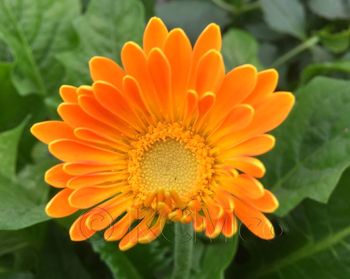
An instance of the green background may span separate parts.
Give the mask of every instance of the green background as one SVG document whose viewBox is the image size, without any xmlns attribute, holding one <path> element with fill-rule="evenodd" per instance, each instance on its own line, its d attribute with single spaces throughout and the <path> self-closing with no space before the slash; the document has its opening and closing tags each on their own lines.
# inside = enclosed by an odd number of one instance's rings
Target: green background
<svg viewBox="0 0 350 279">
<path fill-rule="evenodd" d="M 231 239 L 208 240 L 200 234 L 196 235 L 191 274 L 192 278 L 350 278 L 350 169 L 350 84 L 350 0 L 265 0 L 255 1 L 233 0 L 174 0 L 168 1 L 140 0 L 0 0 L 0 278 L 28 279 L 39 278 L 168 278 L 173 265 L 173 226 L 168 223 L 162 237 L 148 245 L 140 245 L 124 253 L 117 250 L 117 243 L 105 243 L 99 235 L 81 244 L 69 241 L 67 229 L 74 218 L 51 220 L 43 212 L 46 201 L 55 193 L 43 181 L 43 172 L 55 162 L 43 144 L 37 143 L 28 130 L 31 124 L 38 121 L 57 118 L 56 107 L 59 102 L 58 87 L 64 83 L 75 85 L 89 82 L 88 61 L 91 56 L 97 55 L 110 57 L 118 61 L 121 47 L 128 40 L 140 42 L 147 19 L 154 15 L 161 17 L 169 28 L 183 27 L 193 42 L 203 28 L 212 21 L 221 25 L 223 36 L 223 52 L 227 69 L 250 62 L 260 69 L 273 67 L 278 69 L 280 76 L 279 89 L 294 92 L 296 96 L 296 105 L 287 121 L 274 132 L 278 142 L 275 149 L 261 158 L 267 167 L 267 174 L 263 181 L 265 186 L 276 194 L 280 202 L 280 208 L 271 218 L 277 231 L 277 239 L 270 241 L 258 240 L 242 227 L 239 234 Z"/>
</svg>

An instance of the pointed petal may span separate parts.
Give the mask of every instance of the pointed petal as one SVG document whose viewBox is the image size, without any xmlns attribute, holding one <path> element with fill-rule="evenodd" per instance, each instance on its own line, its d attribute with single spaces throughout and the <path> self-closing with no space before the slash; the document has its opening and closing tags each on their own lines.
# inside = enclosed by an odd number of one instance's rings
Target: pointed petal
<svg viewBox="0 0 350 279">
<path fill-rule="evenodd" d="M 174 28 L 168 35 L 165 44 L 164 48 L 164 52 L 170 64 L 171 70 L 171 78 L 172 92 L 174 100 L 174 106 L 178 108 L 177 115 L 181 115 L 181 108 L 185 99 L 189 77 L 192 65 L 192 49 L 191 44 L 188 38 L 182 29 Z"/>
<path fill-rule="evenodd" d="M 74 139 L 75 137 L 72 128 L 70 127 L 65 123 L 61 121 L 43 121 L 45 122 L 40 122 L 33 125 L 30 130 L 33 135 L 38 139 L 43 142 L 47 144 L 55 140 L 60 139 Z"/>
<path fill-rule="evenodd" d="M 202 56 L 198 63 L 196 67 L 194 79 L 194 87 L 201 97 L 204 93 L 208 91 L 215 92 L 217 91 L 224 77 L 225 72 L 224 65 L 221 53 L 215 50 L 210 50 Z"/>
<path fill-rule="evenodd" d="M 270 221 L 259 211 L 251 207 L 238 199 L 235 199 L 235 214 L 249 230 L 257 236 L 263 239 L 269 240 L 274 238 L 275 234 L 274 229 Z"/>
<path fill-rule="evenodd" d="M 93 83 L 94 94 L 97 100 L 104 108 L 136 129 L 140 129 L 143 124 L 138 118 L 134 111 L 130 107 L 130 105 L 119 90 L 111 85 L 102 81 Z M 123 129 L 123 131 L 127 132 L 126 125 Z"/>
<path fill-rule="evenodd" d="M 224 165 L 228 165 L 239 170 L 244 173 L 245 173 L 254 177 L 260 178 L 264 176 L 266 170 L 262 162 L 259 160 L 253 157 L 236 157 L 231 159 L 225 160 L 223 162 Z"/>
<path fill-rule="evenodd" d="M 69 204 L 77 208 L 84 209 L 89 208 L 109 198 L 110 198 L 116 194 L 120 193 L 120 189 L 117 188 L 119 187 L 105 188 L 83 187 L 84 188 L 80 188 L 73 191 L 69 198 Z"/>
<path fill-rule="evenodd" d="M 278 80 L 278 72 L 274 69 L 269 69 L 262 71 L 257 74 L 257 80 L 256 85 L 253 91 L 252 92 L 244 101 L 246 103 L 252 104 L 253 106 L 257 105 L 267 97 L 273 93 L 277 86 Z"/>
<path fill-rule="evenodd" d="M 45 176 L 45 182 L 51 185 L 52 186 L 59 188 L 63 188 L 66 187 L 67 183 L 73 176 L 68 174 L 64 171 L 63 166 L 65 164 L 57 164 L 46 171 Z"/>
<path fill-rule="evenodd" d="M 61 104 L 58 108 L 58 112 L 61 117 L 70 127 L 75 128 L 87 128 L 96 132 L 111 140 L 113 140 L 120 135 L 120 132 L 100 122 L 88 115 L 83 111 L 79 105 L 75 104 Z"/>
<path fill-rule="evenodd" d="M 194 60 L 195 64 L 208 50 L 213 49 L 219 51 L 221 50 L 222 42 L 220 27 L 216 24 L 212 23 L 207 26 L 202 32 L 199 36 L 195 44 L 193 52 Z"/>
<path fill-rule="evenodd" d="M 78 209 L 71 206 L 68 202 L 68 198 L 69 196 L 72 192 L 73 191 L 67 188 L 66 188 L 57 193 L 48 203 L 46 206 L 45 210 L 47 215 L 54 218 L 59 218 L 68 216 L 72 214 L 78 210 Z"/>
<path fill-rule="evenodd" d="M 264 190 L 264 195 L 258 199 L 246 198 L 243 200 L 252 207 L 260 211 L 268 213 L 272 213 L 273 212 L 278 208 L 279 204 L 277 199 L 274 195 L 273 193 L 272 193 L 268 190 Z"/>
<path fill-rule="evenodd" d="M 129 175 L 129 174 L 124 171 L 122 172 L 102 172 L 94 174 L 79 176 L 72 178 L 68 183 L 68 187 L 72 189 L 77 189 L 82 187 L 91 186 L 96 186 L 100 184 L 106 185 L 107 184 L 111 184 L 115 183 L 119 181 L 126 180 Z"/>
<path fill-rule="evenodd" d="M 273 136 L 265 134 L 266 135 L 262 135 L 254 137 L 236 146 L 231 149 L 226 151 L 222 156 L 222 158 L 227 158 L 239 156 L 257 156 L 265 153 L 269 151 L 274 147 L 275 143 L 275 139 Z"/>
<path fill-rule="evenodd" d="M 153 48 L 162 48 L 164 44 L 166 38 L 168 34 L 168 31 L 165 25 L 161 19 L 157 17 L 152 17 L 149 21 L 145 29 L 143 39 L 143 48 L 146 54 L 148 54 L 152 49 Z"/>
<path fill-rule="evenodd" d="M 89 238 L 96 233 L 96 231 L 89 229 L 86 224 L 86 220 L 88 216 L 89 212 L 86 213 L 78 217 L 73 223 L 70 228 L 69 233 L 70 237 L 72 241 L 83 241 Z"/>
<path fill-rule="evenodd" d="M 173 109 L 172 105 L 171 94 L 171 72 L 170 65 L 166 57 L 163 53 L 159 48 L 155 48 L 149 53 L 148 62 L 148 68 L 156 91 L 158 100 L 161 106 L 160 108 L 163 112 L 163 115 L 165 115 Z"/>
<path fill-rule="evenodd" d="M 127 161 L 123 160 L 121 160 L 115 163 L 91 163 L 87 162 L 75 163 L 76 162 L 71 163 L 71 162 L 63 164 L 63 168 L 64 172 L 69 174 L 71 175 L 75 175 L 79 176 L 89 174 L 101 172 L 106 171 L 125 169 L 127 168 Z"/>
<path fill-rule="evenodd" d="M 112 151 L 89 145 L 82 143 L 78 141 L 70 140 L 66 140 L 57 140 L 49 144 L 49 149 L 52 154 L 57 158 L 63 161 L 73 161 L 109 162 L 116 161 L 120 158 L 120 154 Z"/>
<path fill-rule="evenodd" d="M 59 88 L 60 95 L 61 97 L 64 102 L 73 103 L 77 103 L 77 87 L 68 85 L 64 85 Z"/>
<path fill-rule="evenodd" d="M 123 88 L 121 87 L 122 83 L 122 80 L 125 74 L 123 70 L 117 63 L 110 59 L 106 57 L 94 56 L 89 62 L 91 77 L 93 81 L 97 81 L 100 80 L 105 81 L 112 84 L 118 88 Z"/>
</svg>

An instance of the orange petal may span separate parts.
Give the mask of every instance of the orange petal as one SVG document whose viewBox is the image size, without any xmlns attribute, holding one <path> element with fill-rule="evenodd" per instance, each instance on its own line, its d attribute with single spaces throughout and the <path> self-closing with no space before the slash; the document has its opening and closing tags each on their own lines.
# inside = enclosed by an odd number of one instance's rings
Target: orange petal
<svg viewBox="0 0 350 279">
<path fill-rule="evenodd" d="M 232 138 L 230 135 L 236 132 L 245 128 L 252 122 L 254 115 L 254 109 L 249 105 L 245 104 L 241 104 L 234 107 L 231 111 L 222 121 L 217 127 L 214 121 L 211 123 L 215 125 L 208 125 L 207 132 L 210 133 L 209 140 L 212 144 L 220 141 L 220 148 L 225 149 L 231 146 Z M 212 111 L 211 115 L 214 118 L 220 119 L 221 117 L 219 115 L 215 115 Z"/>
<path fill-rule="evenodd" d="M 218 98 L 224 103 L 229 100 L 231 104 L 238 104 L 242 102 L 254 89 L 257 81 L 257 71 L 254 66 L 249 64 L 245 64 L 234 68 L 226 75 L 221 87 L 218 93 Z"/>
<path fill-rule="evenodd" d="M 64 102 L 73 103 L 77 103 L 77 88 L 74 86 L 66 85 L 62 85 L 59 90 L 60 94 L 61 97 Z"/>
<path fill-rule="evenodd" d="M 254 177 L 260 178 L 264 176 L 266 170 L 264 166 L 261 161 L 253 157 L 237 157 L 229 160 L 225 160 L 224 163 L 230 166 L 239 170 L 244 173 L 245 173 Z"/>
<path fill-rule="evenodd" d="M 89 238 L 97 232 L 93 230 L 88 228 L 86 224 L 86 220 L 88 216 L 89 212 L 86 213 L 78 217 L 71 226 L 69 231 L 70 237 L 72 241 L 81 241 L 85 240 Z"/>
<path fill-rule="evenodd" d="M 107 184 L 111 184 L 120 181 L 126 180 L 129 175 L 127 172 L 123 171 L 121 172 L 112 173 L 110 172 L 102 172 L 94 174 L 90 174 L 76 177 L 73 178 L 69 181 L 67 186 L 72 189 L 77 189 L 82 187 L 93 186 L 101 184 L 105 185 Z"/>
<path fill-rule="evenodd" d="M 163 230 L 164 226 L 166 222 L 166 218 L 163 217 L 159 215 L 157 220 L 152 226 L 148 227 L 138 235 L 138 242 L 144 244 L 149 243 L 156 239 L 161 233 Z"/>
<path fill-rule="evenodd" d="M 168 31 L 166 27 L 160 18 L 156 17 L 152 17 L 149 21 L 145 29 L 143 39 L 143 48 L 146 54 L 150 52 L 152 48 L 162 48 L 164 44 L 166 38 L 168 34 Z"/>
<path fill-rule="evenodd" d="M 280 125 L 286 118 L 290 112 L 294 104 L 295 100 L 294 96 L 290 93 L 286 92 L 277 92 L 264 99 L 264 100 L 260 105 L 256 107 L 254 119 L 247 129 L 247 131 L 245 131 L 241 134 L 259 134 L 268 132 Z"/>
<path fill-rule="evenodd" d="M 106 202 L 106 206 L 105 204 L 99 205 L 93 209 L 94 211 L 87 217 L 86 222 L 87 227 L 91 229 L 91 230 L 100 231 L 108 227 L 131 206 L 132 201 L 130 195 L 125 201 L 125 195 L 121 194 L 120 195 L 111 199 Z"/>
<path fill-rule="evenodd" d="M 237 225 L 237 221 L 235 217 L 232 213 L 226 213 L 225 215 L 224 224 L 223 222 L 222 232 L 225 237 L 232 237 L 237 231 L 238 226 Z"/>
<path fill-rule="evenodd" d="M 200 232 L 204 230 L 206 226 L 206 223 L 205 218 L 198 213 L 196 213 L 194 217 L 193 223 L 193 227 L 196 232 Z"/>
<path fill-rule="evenodd" d="M 205 235 L 210 238 L 214 238 L 218 236 L 222 230 L 223 224 L 223 218 L 215 219 L 213 219 L 209 216 L 211 215 L 206 214 L 206 226 Z"/>
<path fill-rule="evenodd" d="M 75 175 L 79 176 L 89 174 L 106 171 L 115 171 L 128 168 L 127 167 L 127 161 L 123 160 L 113 163 L 90 163 L 86 162 L 80 163 L 71 163 L 71 162 L 63 164 L 63 168 L 64 172 L 71 175 Z"/>
<path fill-rule="evenodd" d="M 45 176 L 45 181 L 49 184 L 53 186 L 58 188 L 62 188 L 66 187 L 67 183 L 73 176 L 68 174 L 64 171 L 63 166 L 65 164 L 58 164 L 46 171 Z"/>
<path fill-rule="evenodd" d="M 102 134 L 98 134 L 98 132 L 92 130 L 87 128 L 75 128 L 74 131 L 74 135 L 75 135 L 77 139 L 81 140 L 87 143 L 91 143 L 94 145 L 96 144 L 107 149 L 114 149 L 119 151 L 126 152 L 129 150 L 129 146 L 128 146 L 123 142 L 122 142 L 116 137 L 113 139 L 109 138 L 111 137 L 106 137 Z"/>
<path fill-rule="evenodd" d="M 45 210 L 47 215 L 51 217 L 56 218 L 65 217 L 72 214 L 78 210 L 78 209 L 71 206 L 68 202 L 68 200 L 69 196 L 72 192 L 73 191 L 67 188 L 58 192 L 47 204 Z"/>
<path fill-rule="evenodd" d="M 99 134 L 111 140 L 115 139 L 120 133 L 120 132 L 100 122 L 86 114 L 80 107 L 79 105 L 75 104 L 61 104 L 58 108 L 58 112 L 61 117 L 67 124 L 73 128 L 87 128 L 94 131 Z"/>
<path fill-rule="evenodd" d="M 257 71 L 255 67 L 251 65 L 243 65 L 235 68 L 227 74 L 223 80 L 220 88 L 217 93 L 217 104 L 214 109 L 216 115 L 216 113 L 225 117 L 229 111 L 231 111 L 233 106 L 241 103 L 253 90 L 255 86 L 257 78 Z"/>
<path fill-rule="evenodd" d="M 138 130 L 142 127 L 143 123 L 139 119 L 132 109 L 131 110 L 130 105 L 119 90 L 111 85 L 102 81 L 98 81 L 93 84 L 94 93 L 97 100 L 102 106 L 110 112 L 118 117 L 127 123 L 128 123 L 133 127 Z M 127 132 L 126 127 L 122 129 L 125 133 Z"/>
<path fill-rule="evenodd" d="M 122 121 L 113 114 L 111 113 L 98 103 L 96 99 L 92 96 L 79 96 L 78 101 L 78 102 L 80 106 L 87 114 L 101 122 L 107 125 L 123 132 L 132 133 L 127 127 L 125 122 Z"/>
<path fill-rule="evenodd" d="M 135 220 L 135 215 L 132 213 L 128 212 L 119 220 L 115 224 L 111 226 L 105 231 L 104 236 L 105 240 L 109 241 L 113 241 L 120 240 L 127 232 L 131 225 Z"/>
<path fill-rule="evenodd" d="M 207 92 L 203 94 L 199 100 L 198 107 L 200 115 L 204 115 L 213 107 L 215 103 L 215 99 L 216 95 L 212 92 Z"/>
<path fill-rule="evenodd" d="M 242 104 L 235 106 L 232 110 L 227 116 L 223 122 L 221 126 L 222 128 L 227 127 L 228 127 L 230 132 L 237 131 L 242 129 L 248 126 L 253 119 L 254 113 L 254 109 L 249 105 L 245 104 Z"/>
<path fill-rule="evenodd" d="M 65 123 L 61 121 L 45 121 L 43 122 L 37 123 L 32 126 L 30 131 L 36 138 L 43 142 L 47 144 L 51 142 L 52 141 L 59 139 L 75 139 L 72 128 L 70 127 Z"/>
<path fill-rule="evenodd" d="M 129 135 L 133 135 L 134 130 L 130 129 L 130 127 L 124 121 L 117 117 L 112 113 L 104 108 L 94 97 L 95 96 L 79 96 L 78 101 L 79 104 L 84 111 L 89 115 L 95 119 L 117 130 L 122 134 Z"/>
<path fill-rule="evenodd" d="M 258 210 L 263 212 L 270 213 L 274 212 L 278 207 L 279 205 L 278 201 L 274 195 L 274 194 L 267 190 L 264 190 L 264 195 L 261 197 L 257 199 L 252 199 L 252 196 L 250 199 L 246 198 L 244 198 L 244 201 L 252 207 Z"/>
<path fill-rule="evenodd" d="M 258 199 L 264 196 L 264 189 L 261 183 L 257 180 L 252 177 L 249 176 L 244 174 L 242 174 L 237 177 L 228 177 L 221 179 L 221 188 L 236 196 L 237 197 L 245 197 L 253 199 Z"/>
<path fill-rule="evenodd" d="M 150 225 L 154 217 L 154 213 L 152 213 L 147 216 L 135 227 L 128 233 L 125 235 L 119 243 L 119 249 L 123 251 L 125 251 L 131 248 L 137 244 L 138 240 L 138 236 L 140 232 L 148 228 Z"/>
<path fill-rule="evenodd" d="M 196 113 L 198 113 L 198 106 L 199 98 L 197 93 L 193 90 L 188 90 L 186 95 L 185 106 L 184 117 L 184 121 L 188 121 L 187 122 L 186 124 L 190 124 L 188 123 L 194 115 L 196 119 Z"/>
<path fill-rule="evenodd" d="M 210 50 L 202 56 L 198 63 L 196 67 L 195 74 L 194 87 L 200 96 L 204 94 L 204 93 L 208 91 L 215 92 L 217 91 L 224 77 L 225 72 L 224 65 L 221 53 L 215 50 Z"/>
<path fill-rule="evenodd" d="M 49 148 L 50 152 L 57 158 L 63 161 L 76 161 L 107 162 L 115 161 L 120 159 L 120 154 L 115 152 L 85 144 L 78 141 L 70 140 L 57 140 L 50 143 Z"/>
<path fill-rule="evenodd" d="M 205 201 L 206 210 L 203 211 L 207 212 L 209 218 L 213 220 L 216 220 L 222 217 L 224 213 L 224 209 L 222 205 L 218 203 L 214 200 L 211 198 L 206 197 L 204 198 L 203 196 L 203 200 Z"/>
<path fill-rule="evenodd" d="M 274 69 L 268 69 L 263 71 L 262 71 L 257 74 L 257 80 L 256 85 L 253 91 L 252 92 L 244 101 L 246 103 L 252 104 L 254 107 L 267 97 L 273 93 L 277 86 L 278 78 L 278 72 Z"/>
<path fill-rule="evenodd" d="M 174 28 L 168 35 L 165 44 L 164 48 L 164 52 L 170 64 L 171 70 L 171 78 L 172 92 L 174 100 L 174 107 L 178 109 L 177 115 L 181 115 L 182 112 L 181 109 L 185 100 L 187 86 L 189 81 L 189 77 L 191 69 L 192 59 L 192 50 L 191 43 L 182 29 Z"/>
<path fill-rule="evenodd" d="M 195 44 L 193 52 L 194 59 L 195 65 L 199 60 L 208 50 L 213 49 L 219 51 L 221 50 L 222 42 L 220 27 L 216 24 L 212 23 L 207 26 L 202 32 L 199 36 Z"/>
<path fill-rule="evenodd" d="M 154 84 L 159 102 L 161 106 L 160 109 L 163 111 L 163 115 L 168 113 L 172 110 L 171 93 L 171 74 L 170 65 L 166 57 L 163 53 L 159 48 L 155 48 L 149 53 L 148 62 L 148 66 L 150 74 Z"/>
<path fill-rule="evenodd" d="M 143 113 L 147 115 L 147 112 L 150 112 L 150 110 L 147 106 L 147 101 L 146 97 L 140 87 L 140 86 L 135 78 L 129 75 L 126 75 L 123 79 L 123 91 L 125 95 L 125 98 L 129 100 L 130 102 L 138 107 L 139 111 L 141 110 Z"/>
<path fill-rule="evenodd" d="M 74 207 L 82 209 L 89 208 L 107 199 L 112 197 L 114 195 L 120 193 L 120 189 L 118 187 L 106 188 L 82 187 L 84 188 L 80 188 L 73 191 L 69 198 L 69 204 Z"/>
<path fill-rule="evenodd" d="M 275 143 L 275 139 L 273 136 L 265 134 L 266 135 L 261 135 L 250 139 L 236 146 L 231 149 L 226 151 L 222 156 L 222 158 L 231 158 L 237 156 L 257 156 L 265 153 L 269 151 L 274 147 Z"/>
<path fill-rule="evenodd" d="M 89 62 L 91 78 L 94 81 L 102 80 L 112 84 L 118 88 L 122 89 L 122 80 L 125 74 L 121 67 L 115 62 L 112 60 L 106 57 L 94 56 Z"/>
<path fill-rule="evenodd" d="M 238 199 L 235 199 L 235 203 L 236 207 L 235 210 L 235 214 L 249 230 L 257 236 L 263 239 L 269 240 L 274 238 L 275 234 L 274 229 L 270 221 L 259 211 L 247 205 L 243 202 Z"/>
<path fill-rule="evenodd" d="M 232 213 L 234 209 L 234 201 L 232 195 L 224 191 L 219 190 L 219 191 L 216 192 L 216 199 L 222 206 L 225 212 L 230 212 Z"/>
<path fill-rule="evenodd" d="M 138 82 L 142 90 L 145 94 L 145 99 L 147 102 L 147 107 L 151 108 L 153 113 L 157 113 L 157 104 L 159 108 L 159 105 L 153 100 L 157 100 L 154 90 L 154 88 L 150 74 L 148 70 L 146 57 L 142 49 L 136 44 L 132 42 L 127 42 L 123 47 L 121 53 L 121 57 L 123 64 L 124 68 L 128 74 L 134 77 Z"/>
</svg>

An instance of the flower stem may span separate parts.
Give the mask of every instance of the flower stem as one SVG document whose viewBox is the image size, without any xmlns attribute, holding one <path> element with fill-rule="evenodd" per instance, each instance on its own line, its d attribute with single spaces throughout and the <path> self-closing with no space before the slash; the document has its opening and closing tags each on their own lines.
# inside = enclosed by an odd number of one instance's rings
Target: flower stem
<svg viewBox="0 0 350 279">
<path fill-rule="evenodd" d="M 172 275 L 170 279 L 185 279 L 189 278 L 191 265 L 192 265 L 193 239 L 194 234 L 191 224 L 187 224 L 175 223 L 175 232 L 174 255 L 174 266 Z"/>
<path fill-rule="evenodd" d="M 319 42 L 319 38 L 318 36 L 314 36 L 312 37 L 298 45 L 294 48 L 289 51 L 277 59 L 272 65 L 272 67 L 278 67 L 282 65 L 291 59 L 295 56 L 307 49 L 308 49 L 315 45 Z"/>
</svg>

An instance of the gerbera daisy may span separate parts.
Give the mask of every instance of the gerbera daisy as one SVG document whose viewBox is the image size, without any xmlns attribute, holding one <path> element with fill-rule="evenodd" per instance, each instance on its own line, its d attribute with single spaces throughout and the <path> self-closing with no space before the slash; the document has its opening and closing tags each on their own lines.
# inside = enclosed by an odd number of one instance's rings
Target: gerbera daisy
<svg viewBox="0 0 350 279">
<path fill-rule="evenodd" d="M 258 72 L 253 65 L 242 65 L 226 73 L 221 52 L 221 36 L 219 27 L 215 24 L 208 25 L 201 34 L 193 47 L 182 29 L 176 28 L 169 31 L 159 18 L 152 18 L 145 29 L 142 48 L 134 42 L 126 42 L 121 51 L 122 67 L 107 57 L 93 57 L 90 61 L 90 71 L 93 84 L 76 87 L 65 85 L 59 89 L 63 102 L 57 109 L 62 121 L 47 121 L 35 124 L 31 130 L 38 139 L 47 144 L 51 153 L 62 162 L 47 171 L 45 177 L 46 183 L 61 189 L 47 204 L 46 213 L 53 218 L 65 217 L 79 210 L 84 210 L 70 228 L 71 240 L 80 241 L 89 238 L 97 231 L 104 231 L 105 239 L 111 241 L 120 240 L 119 249 L 126 250 L 138 243 L 147 243 L 157 238 L 168 221 L 186 223 L 192 223 L 195 231 L 204 232 L 207 237 L 214 238 L 221 233 L 228 238 L 237 233 L 237 218 L 260 238 L 269 239 L 274 237 L 273 227 L 263 213 L 272 213 L 279 205 L 274 195 L 258 181 L 265 173 L 264 164 L 254 157 L 273 149 L 275 138 L 267 133 L 279 125 L 286 118 L 294 103 L 293 95 L 286 92 L 274 92 L 279 74 L 273 69 Z"/>
</svg>

